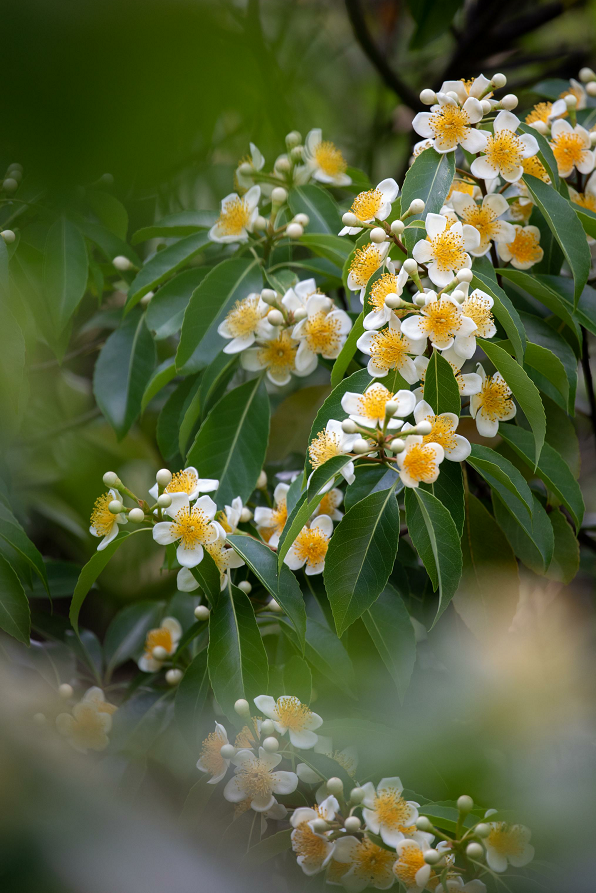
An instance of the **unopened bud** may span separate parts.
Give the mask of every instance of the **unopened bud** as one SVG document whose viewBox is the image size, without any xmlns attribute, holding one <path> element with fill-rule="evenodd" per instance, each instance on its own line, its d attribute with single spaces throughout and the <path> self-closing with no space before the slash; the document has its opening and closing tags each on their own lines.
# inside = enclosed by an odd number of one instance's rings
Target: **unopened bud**
<svg viewBox="0 0 596 893">
<path fill-rule="evenodd" d="M 315 832 L 320 834 L 323 833 L 329 829 L 329 825 L 325 820 L 321 818 L 316 818 L 312 823 L 312 827 Z"/>
<path fill-rule="evenodd" d="M 442 855 L 438 850 L 434 849 L 430 849 L 425 851 L 423 857 L 425 862 L 430 865 L 434 865 L 441 861 Z"/>
<path fill-rule="evenodd" d="M 389 449 L 394 453 L 401 453 L 405 448 L 405 441 L 399 438 L 396 438 L 391 441 L 389 445 Z"/>
<path fill-rule="evenodd" d="M 129 520 L 135 523 L 141 523 L 144 521 L 145 517 L 143 510 L 140 508 L 133 508 L 128 514 Z"/>
<path fill-rule="evenodd" d="M 304 234 L 304 230 L 301 224 L 295 222 L 291 222 L 286 228 L 286 233 L 289 239 L 296 239 L 300 238 Z"/>
<path fill-rule="evenodd" d="M 484 847 L 479 843 L 474 841 L 470 842 L 466 848 L 466 854 L 469 858 L 473 860 L 478 861 L 483 859 L 485 854 Z"/>
<path fill-rule="evenodd" d="M 519 103 L 518 97 L 514 94 L 507 94 L 501 99 L 500 103 L 500 107 L 507 110 L 511 111 L 517 107 Z"/>
<path fill-rule="evenodd" d="M 305 213 L 300 212 L 293 217 L 294 222 L 298 223 L 304 227 L 305 227 L 309 224 L 310 220 L 309 216 Z"/>
<path fill-rule="evenodd" d="M 269 288 L 264 288 L 261 293 L 261 298 L 263 302 L 271 306 L 277 302 L 277 292 Z"/>
<path fill-rule="evenodd" d="M 342 794 L 344 785 L 342 780 L 338 777 L 332 777 L 327 780 L 326 786 L 328 791 L 331 795 L 338 796 Z"/>
<path fill-rule="evenodd" d="M 291 163 L 287 155 L 284 154 L 276 159 L 274 166 L 275 171 L 279 173 L 286 173 L 290 171 L 291 167 Z"/>
<path fill-rule="evenodd" d="M 353 815 L 346 818 L 344 824 L 345 831 L 349 834 L 353 834 L 359 831 L 361 827 L 361 820 L 357 816 Z"/>
<path fill-rule="evenodd" d="M 272 190 L 271 197 L 272 203 L 275 205 L 280 205 L 284 203 L 287 199 L 288 194 L 286 189 L 280 186 L 281 187 L 276 187 Z"/>
<path fill-rule="evenodd" d="M 409 213 L 415 215 L 423 213 L 425 206 L 425 202 L 421 199 L 418 198 L 413 200 L 410 204 L 409 209 Z"/>
<path fill-rule="evenodd" d="M 462 290 L 456 289 L 451 294 L 452 298 L 459 303 L 462 303 L 466 298 L 466 294 Z"/>
<path fill-rule="evenodd" d="M 134 268 L 134 266 L 130 260 L 126 257 L 122 255 L 114 257 L 112 263 L 115 268 L 120 271 L 128 271 Z"/>
<path fill-rule="evenodd" d="M 267 608 L 271 611 L 275 613 L 283 613 L 283 609 L 281 605 L 272 597 L 267 604 Z"/>
<path fill-rule="evenodd" d="M 157 504 L 159 508 L 168 508 L 172 503 L 172 496 L 168 493 L 164 493 L 159 496 L 157 500 Z"/>
<path fill-rule="evenodd" d="M 596 81 L 591 81 L 591 82 L 587 84 L 585 89 L 586 89 L 587 94 L 593 97 L 596 96 Z"/>
<path fill-rule="evenodd" d="M 423 307 L 426 305 L 426 295 L 423 293 L 418 293 L 413 299 L 413 303 L 418 306 Z"/>
<path fill-rule="evenodd" d="M 166 660 L 168 656 L 167 650 L 162 646 L 157 645 L 153 648 L 151 653 L 153 658 L 157 661 L 161 662 Z"/>
<path fill-rule="evenodd" d="M 579 73 L 579 80 L 585 83 L 592 81 L 596 81 L 596 74 L 591 68 L 587 67 L 583 67 Z"/>
<path fill-rule="evenodd" d="M 412 258 L 407 258 L 403 263 L 403 268 L 410 276 L 417 273 L 418 269 L 418 265 L 416 261 Z"/>
<path fill-rule="evenodd" d="M 482 112 L 484 116 L 489 114 L 492 110 L 492 106 L 490 101 L 485 99 L 483 99 L 482 101 L 481 99 L 481 104 Z"/>
<path fill-rule="evenodd" d="M 286 135 L 285 140 L 286 144 L 290 149 L 301 144 L 302 140 L 302 137 L 299 131 L 294 130 Z"/>
<path fill-rule="evenodd" d="M 405 229 L 405 225 L 403 221 L 398 219 L 391 222 L 390 228 L 392 233 L 399 236 L 403 233 Z"/>
<path fill-rule="evenodd" d="M 349 434 L 353 434 L 358 431 L 358 427 L 352 419 L 348 418 L 343 420 L 341 424 L 342 425 L 342 429 L 345 433 Z"/>
<path fill-rule="evenodd" d="M 342 221 L 346 226 L 353 227 L 360 226 L 361 222 L 356 216 L 353 212 L 349 211 L 344 213 L 342 217 Z"/>
<path fill-rule="evenodd" d="M 437 99 L 436 93 L 432 89 L 426 88 L 421 91 L 420 96 L 420 100 L 423 104 L 428 106 L 432 105 L 436 103 Z"/>
<path fill-rule="evenodd" d="M 17 171 L 22 175 L 24 169 L 22 165 L 19 163 L 12 163 L 8 166 L 7 173 L 7 174 L 11 174 L 13 171 Z"/>
<path fill-rule="evenodd" d="M 149 291 L 141 298 L 139 302 L 141 306 L 145 306 L 144 307 L 148 306 L 154 296 L 154 292 L 153 291 Z"/>
<path fill-rule="evenodd" d="M 245 175 L 249 175 L 253 172 L 253 167 L 251 163 L 246 161 L 239 165 L 238 172 Z"/>
<path fill-rule="evenodd" d="M 304 152 L 304 148 L 301 146 L 297 146 L 292 148 L 290 152 L 290 156 L 291 160 L 295 163 L 300 162 L 303 158 Z"/>
<path fill-rule="evenodd" d="M 458 798 L 457 802 L 457 806 L 459 811 L 464 814 L 468 814 L 473 809 L 474 805 L 474 801 L 469 795 L 463 795 Z"/>
<path fill-rule="evenodd" d="M 284 322 L 284 317 L 280 310 L 273 308 L 267 315 L 267 320 L 271 325 L 276 327 L 281 326 Z"/>
<path fill-rule="evenodd" d="M 394 416 L 399 409 L 399 402 L 395 400 L 389 400 L 385 406 L 385 415 L 390 418 Z"/>
<path fill-rule="evenodd" d="M 363 454 L 371 450 L 371 446 L 369 442 L 363 438 L 359 438 L 353 443 L 352 451 L 357 454 Z"/>
<path fill-rule="evenodd" d="M 573 94 L 569 94 L 564 97 L 564 101 L 568 109 L 575 109 L 577 106 L 577 97 Z"/>
<path fill-rule="evenodd" d="M 69 683 L 64 683 L 59 686 L 58 691 L 60 698 L 67 700 L 73 696 L 74 692 L 73 688 Z"/>
<path fill-rule="evenodd" d="M 455 278 L 456 278 L 458 282 L 471 282 L 473 278 L 474 274 L 470 269 L 465 268 L 458 271 Z"/>
<path fill-rule="evenodd" d="M 112 488 L 117 486 L 120 482 L 118 475 L 112 471 L 107 471 L 103 476 L 103 483 L 107 486 Z"/>
<path fill-rule="evenodd" d="M 384 303 L 390 309 L 395 310 L 401 305 L 402 301 L 401 297 L 394 293 L 391 293 L 386 296 Z"/>
<path fill-rule="evenodd" d="M 198 605 L 194 610 L 194 615 L 196 619 L 200 621 L 204 621 L 208 619 L 210 612 L 209 608 L 205 605 Z"/>
<path fill-rule="evenodd" d="M 261 215 L 257 215 L 254 221 L 253 226 L 253 230 L 260 232 L 264 231 L 268 227 L 268 222 L 266 218 Z"/>
<path fill-rule="evenodd" d="M 16 191 L 18 184 L 17 180 L 12 177 L 7 177 L 3 182 L 3 188 L 5 192 L 10 194 Z"/>
<path fill-rule="evenodd" d="M 374 227 L 370 232 L 370 238 L 372 242 L 379 243 L 386 241 L 387 237 L 385 230 L 381 227 Z"/>
<path fill-rule="evenodd" d="M 269 719 L 266 719 L 261 722 L 260 733 L 265 736 L 273 735 L 275 731 L 275 727 L 273 721 Z"/>
<path fill-rule="evenodd" d="M 411 433 L 416 433 L 423 436 L 430 434 L 432 427 L 431 422 L 425 419 L 418 423 L 415 427 L 415 430 Z"/>
<path fill-rule="evenodd" d="M 171 686 L 178 685 L 181 681 L 183 677 L 183 671 L 177 668 L 172 668 L 167 671 L 165 675 L 166 682 Z"/>
<path fill-rule="evenodd" d="M 433 826 L 431 822 L 427 816 L 420 815 L 416 822 L 416 826 L 420 831 L 427 832 L 432 832 Z"/>
<path fill-rule="evenodd" d="M 233 744 L 228 743 L 223 745 L 220 749 L 220 753 L 223 759 L 229 760 L 233 758 L 237 753 L 237 749 Z"/>
<path fill-rule="evenodd" d="M 264 739 L 262 743 L 263 749 L 268 752 L 273 753 L 277 752 L 279 748 L 279 742 L 277 738 L 273 736 L 269 736 Z"/>
<path fill-rule="evenodd" d="M 480 823 L 475 827 L 474 832 L 475 835 L 483 839 L 488 837 L 491 833 L 491 829 L 489 825 L 485 823 Z"/>
<path fill-rule="evenodd" d="M 237 584 L 239 589 L 248 595 L 252 590 L 252 586 L 250 582 L 246 580 L 242 580 Z"/>
<path fill-rule="evenodd" d="M 302 307 L 298 307 L 293 313 L 293 318 L 295 322 L 299 322 L 306 318 L 308 314 L 307 313 L 306 308 Z"/>
<path fill-rule="evenodd" d="M 234 709 L 237 714 L 241 716 L 248 716 L 250 713 L 250 707 L 248 701 L 242 698 L 236 701 L 234 705 Z"/>
<path fill-rule="evenodd" d="M 495 89 L 499 89 L 503 88 L 506 84 L 507 80 L 506 76 L 502 73 L 498 73 L 493 76 L 492 80 L 492 84 Z"/>
<path fill-rule="evenodd" d="M 354 787 L 350 793 L 350 802 L 356 804 L 360 804 L 363 800 L 365 796 L 365 791 L 360 787 Z"/>
<path fill-rule="evenodd" d="M 590 131 L 590 138 L 591 144 L 592 146 L 596 145 L 596 131 L 592 131 L 591 133 Z"/>
<path fill-rule="evenodd" d="M 168 486 L 172 479 L 172 473 L 169 469 L 163 468 L 157 472 L 156 477 L 156 481 L 159 487 L 164 488 Z"/>
<path fill-rule="evenodd" d="M 542 135 L 546 135 L 548 131 L 548 127 L 546 123 L 542 121 L 536 121 L 528 125 Z"/>
<path fill-rule="evenodd" d="M 252 519 L 253 515 L 252 511 L 248 507 L 244 506 L 240 514 L 240 522 L 245 523 L 249 522 Z"/>
<path fill-rule="evenodd" d="M 118 514 L 122 512 L 124 507 L 122 501 L 114 499 L 110 502 L 108 506 L 109 512 L 113 514 Z"/>
<path fill-rule="evenodd" d="M 16 237 L 14 231 L 10 230 L 11 229 L 7 229 L 0 232 L 0 236 L 6 244 L 11 244 L 15 241 Z"/>
<path fill-rule="evenodd" d="M 256 487 L 258 489 L 265 489 L 267 485 L 267 476 L 266 472 L 262 470 L 257 480 Z"/>
</svg>

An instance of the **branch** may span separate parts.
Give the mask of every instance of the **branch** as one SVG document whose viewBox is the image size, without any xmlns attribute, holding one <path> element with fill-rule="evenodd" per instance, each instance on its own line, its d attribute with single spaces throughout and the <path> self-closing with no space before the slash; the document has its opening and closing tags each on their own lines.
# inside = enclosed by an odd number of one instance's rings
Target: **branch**
<svg viewBox="0 0 596 893">
<path fill-rule="evenodd" d="M 590 407 L 590 414 L 591 422 L 594 434 L 596 437 L 596 398 L 590 363 L 589 348 L 589 342 L 587 330 L 582 325 L 582 368 L 584 376 L 587 394 Z"/>
</svg>

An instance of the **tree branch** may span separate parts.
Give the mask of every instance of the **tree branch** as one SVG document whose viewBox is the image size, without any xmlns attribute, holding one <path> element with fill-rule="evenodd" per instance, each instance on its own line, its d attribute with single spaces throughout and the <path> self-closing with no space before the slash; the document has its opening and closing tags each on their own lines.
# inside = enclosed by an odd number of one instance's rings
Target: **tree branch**
<svg viewBox="0 0 596 893">
<path fill-rule="evenodd" d="M 587 330 L 582 325 L 582 367 L 590 409 L 591 422 L 594 434 L 596 438 L 596 398 L 590 362 L 589 349 L 589 340 Z"/>
</svg>

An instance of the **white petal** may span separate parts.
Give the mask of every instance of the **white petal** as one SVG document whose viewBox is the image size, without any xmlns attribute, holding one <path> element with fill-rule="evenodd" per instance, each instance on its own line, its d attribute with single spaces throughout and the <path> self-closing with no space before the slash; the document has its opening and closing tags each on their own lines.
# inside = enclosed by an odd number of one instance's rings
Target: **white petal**
<svg viewBox="0 0 596 893">
<path fill-rule="evenodd" d="M 483 131 L 474 128 L 470 128 L 465 138 L 461 140 L 461 144 L 464 149 L 472 154 L 484 151 L 487 145 L 487 134 Z"/>
<path fill-rule="evenodd" d="M 204 553 L 203 547 L 199 544 L 189 549 L 180 544 L 177 549 L 176 557 L 181 566 L 191 568 L 197 566 L 202 560 Z"/>
<path fill-rule="evenodd" d="M 153 539 L 161 545 L 169 545 L 177 541 L 178 537 L 174 534 L 172 532 L 173 525 L 169 522 L 158 522 L 153 529 Z"/>
<path fill-rule="evenodd" d="M 426 231 L 430 238 L 433 239 L 445 231 L 447 224 L 447 218 L 443 215 L 432 213 L 427 214 L 425 221 Z"/>
<path fill-rule="evenodd" d="M 516 131 L 520 123 L 519 119 L 510 111 L 503 110 L 496 116 L 494 123 L 494 132 L 497 133 L 500 131 L 505 130 Z"/>
<path fill-rule="evenodd" d="M 488 160 L 485 155 L 481 157 L 477 158 L 473 161 L 470 169 L 472 174 L 477 177 L 487 180 L 495 178 L 499 173 L 499 169 Z"/>
<path fill-rule="evenodd" d="M 421 136 L 426 139 L 430 139 L 434 138 L 434 132 L 429 124 L 432 114 L 428 112 L 420 112 L 413 118 L 412 125 L 413 129 Z"/>
</svg>

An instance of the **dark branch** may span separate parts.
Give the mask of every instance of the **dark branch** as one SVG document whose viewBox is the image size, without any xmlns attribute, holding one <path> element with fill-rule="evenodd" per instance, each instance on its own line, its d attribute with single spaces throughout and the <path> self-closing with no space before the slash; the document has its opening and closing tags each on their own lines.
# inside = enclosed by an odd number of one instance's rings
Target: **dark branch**
<svg viewBox="0 0 596 893">
<path fill-rule="evenodd" d="M 594 434 L 596 437 L 596 398 L 590 362 L 589 347 L 589 340 L 587 330 L 582 326 L 582 368 L 584 376 L 587 394 L 589 402 L 591 422 Z"/>
</svg>

